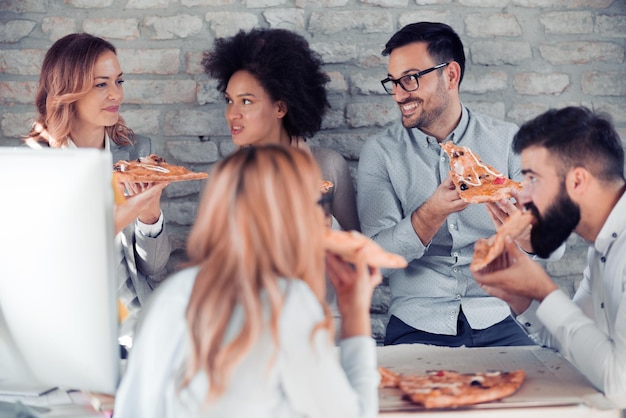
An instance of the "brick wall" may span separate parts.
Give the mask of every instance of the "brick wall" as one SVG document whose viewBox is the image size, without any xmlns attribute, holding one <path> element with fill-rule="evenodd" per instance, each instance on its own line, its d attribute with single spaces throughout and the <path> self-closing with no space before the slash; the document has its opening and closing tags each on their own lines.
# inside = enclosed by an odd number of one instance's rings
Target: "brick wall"
<svg viewBox="0 0 626 418">
<path fill-rule="evenodd" d="M 362 141 L 400 115 L 392 100 L 384 93 L 378 81 L 386 76 L 386 59 L 379 54 L 384 44 L 396 30 L 408 23 L 421 20 L 442 21 L 454 27 L 464 41 L 468 59 L 466 76 L 461 88 L 462 101 L 475 109 L 519 124 L 551 107 L 582 104 L 611 113 L 622 137 L 626 139 L 626 0 L 64 0 L 0 0 L 0 146 L 19 145 L 19 137 L 27 132 L 34 113 L 33 102 L 40 65 L 46 51 L 56 39 L 70 32 L 85 31 L 109 39 L 118 49 L 121 64 L 126 76 L 126 101 L 122 113 L 135 132 L 153 137 L 160 154 L 170 161 L 205 170 L 233 149 L 223 115 L 223 104 L 213 82 L 204 75 L 199 63 L 203 50 L 210 48 L 216 37 L 233 35 L 238 30 L 260 26 L 292 29 L 306 36 L 314 49 L 322 55 L 332 81 L 329 86 L 332 109 L 314 143 L 334 148 L 349 159 L 354 176 Z M 194 218 L 200 184 L 188 182 L 167 187 L 163 205 L 175 248 L 169 267 L 172 272 L 183 258 L 185 237 Z M 585 244 L 572 236 L 564 259 L 548 268 L 563 288 L 573 293 L 585 262 Z M 372 308 L 375 335 L 382 335 L 389 298 L 387 286 L 378 288 Z"/>
</svg>

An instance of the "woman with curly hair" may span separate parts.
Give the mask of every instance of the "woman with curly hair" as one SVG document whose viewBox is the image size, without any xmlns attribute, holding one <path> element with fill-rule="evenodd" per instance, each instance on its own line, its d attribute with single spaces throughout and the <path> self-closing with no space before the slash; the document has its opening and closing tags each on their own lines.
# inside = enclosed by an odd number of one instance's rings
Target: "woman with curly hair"
<svg viewBox="0 0 626 418">
<path fill-rule="evenodd" d="M 205 52 L 202 63 L 207 73 L 218 81 L 217 89 L 224 94 L 226 105 L 225 115 L 234 143 L 239 146 L 257 145 L 274 143 L 292 146 L 308 150 L 312 153 L 320 167 L 324 179 L 334 183 L 330 212 L 343 230 L 360 230 L 354 188 L 347 163 L 340 154 L 330 149 L 318 147 L 309 147 L 304 141 L 316 134 L 321 128 L 323 117 L 329 106 L 325 85 L 330 79 L 322 70 L 323 63 L 318 54 L 311 50 L 305 38 L 291 31 L 280 29 L 268 29 L 256 28 L 248 32 L 242 31 L 231 37 L 215 39 L 213 50 Z"/>
<path fill-rule="evenodd" d="M 331 254 L 324 255 L 323 241 L 325 217 L 320 205 L 319 168 L 309 152 L 277 144 L 241 148 L 218 163 L 214 168 L 203 192 L 196 219 L 188 238 L 187 249 L 190 266 L 167 279 L 155 293 L 141 320 L 125 373 L 116 396 L 115 418 L 138 417 L 310 417 L 373 417 L 378 415 L 378 375 L 375 342 L 371 337 L 369 309 L 373 290 L 382 278 L 379 269 L 371 269 L 362 261 L 352 266 Z M 325 256 L 328 274 L 337 289 L 340 310 L 343 316 L 339 354 L 332 340 L 333 321 L 324 299 L 325 285 L 324 268 Z"/>
</svg>

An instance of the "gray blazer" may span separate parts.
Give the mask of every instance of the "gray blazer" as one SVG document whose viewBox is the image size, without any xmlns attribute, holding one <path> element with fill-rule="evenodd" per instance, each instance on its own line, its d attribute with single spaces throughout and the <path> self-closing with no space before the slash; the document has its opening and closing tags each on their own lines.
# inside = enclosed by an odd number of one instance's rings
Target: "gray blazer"
<svg viewBox="0 0 626 418">
<path fill-rule="evenodd" d="M 148 237 L 140 233 L 135 234 L 135 224 L 133 223 L 120 232 L 124 256 L 122 265 L 118 266 L 118 293 L 120 298 L 128 308 L 130 315 L 138 310 L 145 302 L 152 291 L 165 276 L 164 270 L 170 255 L 170 244 L 168 235 L 164 224 L 163 229 L 157 237 Z M 121 146 L 111 141 L 111 149 L 113 162 L 136 159 L 154 152 L 150 138 L 137 135 L 135 145 Z"/>
</svg>

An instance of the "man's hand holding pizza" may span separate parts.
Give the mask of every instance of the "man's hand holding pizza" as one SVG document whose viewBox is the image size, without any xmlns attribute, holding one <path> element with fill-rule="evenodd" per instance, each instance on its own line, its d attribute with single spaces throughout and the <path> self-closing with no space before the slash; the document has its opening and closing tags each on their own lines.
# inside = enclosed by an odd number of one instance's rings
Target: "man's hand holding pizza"
<svg viewBox="0 0 626 418">
<path fill-rule="evenodd" d="M 496 227 L 499 228 L 504 223 L 507 218 L 517 211 L 524 210 L 523 206 L 519 202 L 519 192 L 516 190 L 512 190 L 511 193 L 513 200 L 509 199 L 504 199 L 494 202 L 485 202 L 486 208 L 490 217 L 493 221 Z M 533 254 L 533 249 L 530 240 L 531 224 L 520 235 L 514 238 L 514 240 L 520 248 L 529 254 Z"/>
<path fill-rule="evenodd" d="M 534 261 L 526 254 L 522 252 L 508 235 L 504 242 L 505 250 L 499 257 L 484 268 L 473 272 L 474 278 L 481 287 L 486 292 L 507 302 L 515 313 L 519 314 L 525 311 L 534 299 L 541 302 L 547 295 L 558 288 L 545 271 L 541 265 Z"/>
<path fill-rule="evenodd" d="M 461 199 L 455 185 L 449 175 L 437 188 L 431 197 L 421 206 L 414 211 L 411 216 L 411 223 L 418 236 L 425 246 L 429 243 L 445 221 L 448 216 L 452 213 L 458 212 L 464 209 L 470 204 Z"/>
</svg>

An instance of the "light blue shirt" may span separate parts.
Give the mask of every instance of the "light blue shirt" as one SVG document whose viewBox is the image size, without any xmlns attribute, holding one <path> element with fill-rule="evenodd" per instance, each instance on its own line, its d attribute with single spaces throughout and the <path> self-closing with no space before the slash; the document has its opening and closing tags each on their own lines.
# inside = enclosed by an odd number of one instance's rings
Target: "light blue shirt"
<svg viewBox="0 0 626 418">
<path fill-rule="evenodd" d="M 390 127 L 367 141 L 360 154 L 357 184 L 357 202 L 362 231 L 387 250 L 404 256 L 410 264 L 405 269 L 387 271 L 391 293 L 390 313 L 415 328 L 434 334 L 456 335 L 458 317 L 461 306 L 472 329 L 483 329 L 502 321 L 511 314 L 508 305 L 499 299 L 489 296 L 478 286 L 469 270 L 476 239 L 494 235 L 495 227 L 483 204 L 472 204 L 462 211 L 451 214 L 427 246 L 423 245 L 411 223 L 411 213 L 428 200 L 450 172 L 449 159 L 434 137 L 429 137 L 419 130 L 404 128 L 399 120 Z M 518 129 L 516 125 L 470 111 L 463 106 L 461 119 L 458 125 L 445 141 L 452 140 L 456 145 L 470 147 L 483 161 L 509 177 L 518 181 L 522 179 L 519 156 L 514 153 L 511 146 L 512 138 Z"/>
</svg>

